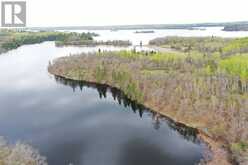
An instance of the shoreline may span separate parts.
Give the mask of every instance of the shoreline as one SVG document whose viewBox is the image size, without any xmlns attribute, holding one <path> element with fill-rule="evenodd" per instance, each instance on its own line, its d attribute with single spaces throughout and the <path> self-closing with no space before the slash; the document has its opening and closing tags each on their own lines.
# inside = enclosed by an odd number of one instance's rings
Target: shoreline
<svg viewBox="0 0 248 165">
<path fill-rule="evenodd" d="M 234 96 L 232 91 L 241 92 L 239 84 L 240 80 L 224 72 L 220 73 L 210 74 L 204 70 L 205 64 L 209 64 L 209 58 L 204 57 L 204 55 L 195 57 L 188 54 L 163 53 L 137 53 L 133 51 L 121 51 L 120 52 L 94 53 L 87 54 L 83 53 L 70 56 L 62 57 L 55 59 L 48 67 L 48 72 L 54 75 L 77 81 L 84 81 L 107 85 L 121 90 L 129 98 L 141 104 L 162 116 L 167 117 L 178 123 L 182 123 L 187 126 L 198 130 L 200 138 L 204 140 L 208 145 L 212 152 L 213 156 L 212 160 L 207 164 L 217 164 L 219 165 L 243 163 L 243 155 L 246 154 L 245 145 L 247 143 L 242 144 L 242 133 L 246 136 L 245 121 L 239 116 L 246 112 L 246 104 L 239 104 L 239 102 L 246 102 L 246 91 L 242 89 L 243 94 L 236 92 Z M 244 127 L 235 123 L 243 121 Z"/>
<path fill-rule="evenodd" d="M 197 130 L 197 138 L 198 138 L 204 142 L 207 146 L 211 153 L 211 159 L 209 160 L 204 160 L 207 165 L 231 165 L 233 161 L 234 160 L 230 159 L 231 155 L 227 148 L 223 148 L 224 145 L 226 145 L 225 142 L 214 139 L 209 135 L 208 135 L 202 130 L 198 128 L 193 126 L 192 124 L 185 122 L 181 120 L 177 120 L 176 118 L 169 114 L 160 110 L 157 110 L 155 106 L 154 109 L 151 105 L 144 103 L 139 103 L 138 101 L 138 104 L 140 104 L 144 106 L 149 108 L 149 110 L 169 119 L 176 123 L 181 124 L 187 127 L 192 128 Z M 98 83 L 95 81 L 89 80 L 91 81 L 84 80 L 80 80 L 70 77 L 60 75 L 53 73 L 48 67 L 48 71 L 51 75 L 60 77 L 71 80 L 78 81 L 86 81 L 90 83 Z M 100 83 L 98 84 L 105 85 L 106 85 L 113 88 L 116 88 L 125 94 L 127 94 L 123 91 L 118 87 L 117 86 L 104 83 Z"/>
</svg>

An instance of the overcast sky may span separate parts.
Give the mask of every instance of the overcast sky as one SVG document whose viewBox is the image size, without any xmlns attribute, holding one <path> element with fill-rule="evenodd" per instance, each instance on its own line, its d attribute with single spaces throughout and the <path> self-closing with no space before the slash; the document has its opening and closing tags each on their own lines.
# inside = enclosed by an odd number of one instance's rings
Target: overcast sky
<svg viewBox="0 0 248 165">
<path fill-rule="evenodd" d="M 114 25 L 137 24 L 159 24 L 182 23 L 214 22 L 237 21 L 243 21 L 248 20 L 248 5 L 247 0 L 26 0 L 27 4 L 27 26 L 68 26 L 91 25 Z"/>
</svg>

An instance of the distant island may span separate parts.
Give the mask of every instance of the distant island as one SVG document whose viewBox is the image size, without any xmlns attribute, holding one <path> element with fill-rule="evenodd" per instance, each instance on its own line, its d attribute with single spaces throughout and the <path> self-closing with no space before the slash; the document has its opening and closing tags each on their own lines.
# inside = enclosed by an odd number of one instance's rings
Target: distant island
<svg viewBox="0 0 248 165">
<path fill-rule="evenodd" d="M 243 23 L 245 24 L 239 24 L 229 25 L 225 26 L 223 30 L 226 31 L 248 31 L 248 23 Z"/>
<path fill-rule="evenodd" d="M 154 33 L 156 32 L 152 30 L 149 30 L 145 31 L 135 31 L 134 33 L 138 34 L 141 33 Z"/>
<path fill-rule="evenodd" d="M 112 29 L 109 31 L 113 32 L 117 32 L 119 30 L 117 29 Z"/>
</svg>

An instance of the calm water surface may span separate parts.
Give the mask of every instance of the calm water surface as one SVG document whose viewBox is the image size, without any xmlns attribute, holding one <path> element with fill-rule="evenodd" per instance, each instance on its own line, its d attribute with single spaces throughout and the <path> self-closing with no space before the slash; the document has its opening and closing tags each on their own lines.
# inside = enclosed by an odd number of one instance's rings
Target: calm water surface
<svg viewBox="0 0 248 165">
<path fill-rule="evenodd" d="M 89 31 L 89 32 L 96 32 L 94 33 L 100 34 L 100 36 L 95 38 L 97 40 L 104 40 L 102 41 L 111 40 L 129 40 L 135 45 L 139 45 L 140 41 L 144 42 L 142 43 L 144 44 L 148 44 L 150 40 L 151 40 L 158 37 L 175 36 L 184 36 L 186 37 L 199 36 L 203 37 L 208 36 L 214 36 L 231 38 L 236 37 L 244 37 L 248 36 L 248 32 L 243 31 L 237 32 L 230 32 L 222 31 L 223 27 L 206 27 L 205 30 L 197 30 L 177 29 L 169 29 L 161 30 L 147 29 L 156 32 L 154 33 L 140 33 L 138 34 L 134 32 L 139 31 L 143 31 L 141 30 L 124 30 L 113 32 L 112 32 L 108 30 L 103 30 Z M 88 32 L 84 30 L 74 30 L 74 32 Z"/>
<path fill-rule="evenodd" d="M 197 163 L 202 157 L 204 145 L 195 138 L 196 134 L 194 130 L 178 125 L 166 119 L 156 119 L 153 114 L 144 107 L 138 105 L 124 97 L 120 91 L 108 87 L 95 84 L 83 83 L 67 80 L 60 78 L 55 78 L 47 72 L 47 67 L 49 62 L 58 57 L 83 52 L 97 51 L 99 47 L 92 48 L 84 47 L 72 47 L 56 48 L 53 42 L 47 42 L 40 44 L 24 46 L 0 56 L 0 129 L 0 136 L 4 136 L 13 143 L 19 140 L 27 142 L 31 144 L 40 151 L 42 155 L 46 156 L 50 165 L 66 165 L 70 163 L 77 165 L 189 165 Z M 111 32 L 105 32 L 97 39 L 102 40 L 107 40 L 113 37 L 115 39 L 123 39 L 123 37 L 138 42 L 141 40 L 148 43 L 148 39 L 156 37 L 159 33 L 149 34 L 135 34 L 131 31 Z M 119 50 L 119 48 L 109 47 L 100 47 L 101 49 L 112 50 Z M 179 32 L 176 34 L 185 34 L 184 31 L 173 30 Z M 127 37 L 124 33 L 130 34 Z M 137 35 L 133 38 L 129 36 Z M 200 33 L 196 32 L 191 31 L 191 33 Z"/>
</svg>

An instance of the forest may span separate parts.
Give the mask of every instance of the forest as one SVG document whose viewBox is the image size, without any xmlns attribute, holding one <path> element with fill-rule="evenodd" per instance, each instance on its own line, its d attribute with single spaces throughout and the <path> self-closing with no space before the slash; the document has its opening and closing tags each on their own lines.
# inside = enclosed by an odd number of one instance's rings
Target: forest
<svg viewBox="0 0 248 165">
<path fill-rule="evenodd" d="M 95 36 L 98 34 L 90 33 L 80 33 L 82 34 L 70 32 L 70 33 L 61 32 L 45 31 L 36 32 L 16 30 L 1 30 L 0 33 L 0 53 L 2 53 L 10 50 L 15 49 L 23 45 L 39 43 L 46 41 L 51 41 L 64 42 L 68 40 L 88 41 L 93 41 L 93 36 Z"/>
<path fill-rule="evenodd" d="M 248 144 L 248 118 L 247 120 L 248 99 L 248 38 L 230 39 L 210 37 L 169 37 L 152 40 L 149 44 L 164 47 L 169 47 L 177 51 L 173 53 L 159 52 L 137 52 L 136 50 L 115 52 L 105 52 L 91 53 L 90 55 L 80 54 L 68 57 L 58 58 L 49 65 L 48 70 L 52 74 L 75 80 L 80 80 L 105 84 L 115 87 L 123 91 L 129 98 L 138 102 L 152 109 L 157 112 L 190 126 L 196 128 L 216 141 L 220 141 L 225 150 L 230 152 L 232 161 L 242 164 L 247 164 Z M 214 151 L 214 156 L 213 161 L 217 162 L 224 159 L 224 152 Z"/>
</svg>

